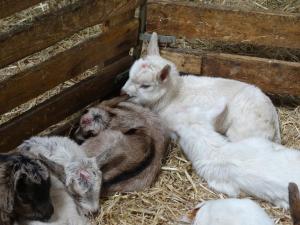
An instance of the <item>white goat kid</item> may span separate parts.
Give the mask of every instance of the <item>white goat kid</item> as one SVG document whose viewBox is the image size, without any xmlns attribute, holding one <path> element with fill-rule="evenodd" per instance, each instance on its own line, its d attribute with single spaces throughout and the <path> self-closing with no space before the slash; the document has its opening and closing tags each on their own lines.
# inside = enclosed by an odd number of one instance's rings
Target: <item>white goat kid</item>
<svg viewBox="0 0 300 225">
<path fill-rule="evenodd" d="M 99 168 L 101 168 L 103 160 L 108 156 L 107 152 L 93 158 L 88 158 L 83 150 L 73 141 L 66 137 L 57 137 L 33 137 L 19 146 L 19 149 L 24 151 L 26 150 L 38 155 L 45 164 L 54 175 L 52 178 L 53 185 L 52 186 L 51 193 L 53 198 L 55 210 L 55 215 L 51 220 L 53 225 L 58 224 L 79 225 L 88 224 L 87 220 L 84 215 L 95 212 L 99 209 L 99 199 L 102 180 L 102 174 Z M 37 225 L 39 224 L 31 221 L 30 225 Z"/>
<path fill-rule="evenodd" d="M 199 106 L 204 111 L 212 107 L 220 97 L 225 97 L 228 104 L 228 113 L 220 125 L 217 129 L 220 133 L 225 134 L 231 141 L 235 141 L 254 136 L 267 138 L 276 142 L 280 143 L 280 135 L 278 117 L 276 110 L 269 98 L 259 89 L 252 85 L 237 81 L 228 79 L 207 77 L 197 77 L 193 75 L 184 76 L 180 76 L 174 64 L 160 56 L 157 40 L 157 34 L 153 33 L 148 47 L 147 56 L 136 61 L 130 69 L 129 79 L 121 90 L 131 96 L 132 101 L 143 105 L 149 107 L 160 115 L 167 124 L 170 130 L 183 121 L 178 120 L 177 116 L 174 112 L 189 106 Z M 188 114 L 184 119 L 188 117 Z"/>
<path fill-rule="evenodd" d="M 179 120 L 189 115 L 185 123 L 178 124 L 176 127 L 177 133 L 180 138 L 180 144 L 183 150 L 192 163 L 199 176 L 203 177 L 214 190 L 224 193 L 232 197 L 237 197 L 241 191 L 257 197 L 271 202 L 276 205 L 284 208 L 288 208 L 288 194 L 287 190 L 289 182 L 294 182 L 300 185 L 300 151 L 294 150 L 272 142 L 263 138 L 250 138 L 237 142 L 229 142 L 226 138 L 215 131 L 215 125 L 226 113 L 226 106 L 223 100 L 213 108 L 205 113 L 196 107 L 189 108 L 182 112 L 177 113 Z M 194 122 L 196 118 L 198 122 Z"/>
<path fill-rule="evenodd" d="M 273 221 L 259 205 L 253 201 L 248 199 L 220 199 L 216 200 L 212 200 L 204 202 L 199 204 L 192 210 L 186 215 L 182 217 L 179 224 L 204 225 L 274 225 Z"/>
</svg>

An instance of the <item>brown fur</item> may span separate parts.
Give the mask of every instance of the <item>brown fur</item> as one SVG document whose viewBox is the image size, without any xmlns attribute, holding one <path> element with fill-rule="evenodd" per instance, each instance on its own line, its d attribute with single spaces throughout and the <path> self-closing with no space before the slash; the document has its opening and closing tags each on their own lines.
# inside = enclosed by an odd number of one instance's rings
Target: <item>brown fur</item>
<svg viewBox="0 0 300 225">
<path fill-rule="evenodd" d="M 169 140 L 167 131 L 158 117 L 149 110 L 135 104 L 126 102 L 122 102 L 126 97 L 122 96 L 103 102 L 95 107 L 100 108 L 102 112 L 107 114 L 102 116 L 100 122 L 107 125 L 103 128 L 96 137 L 89 138 L 82 146 L 86 151 L 89 156 L 94 156 L 104 151 L 113 151 L 111 156 L 102 168 L 104 184 L 102 195 L 106 195 L 116 192 L 121 192 L 138 191 L 150 186 L 154 181 L 160 170 L 162 160 L 167 148 Z M 103 121 L 104 117 L 107 120 Z"/>
<path fill-rule="evenodd" d="M 289 191 L 289 200 L 291 216 L 293 220 L 294 225 L 300 225 L 300 196 L 297 184 L 293 183 L 289 183 L 288 189 Z"/>
</svg>

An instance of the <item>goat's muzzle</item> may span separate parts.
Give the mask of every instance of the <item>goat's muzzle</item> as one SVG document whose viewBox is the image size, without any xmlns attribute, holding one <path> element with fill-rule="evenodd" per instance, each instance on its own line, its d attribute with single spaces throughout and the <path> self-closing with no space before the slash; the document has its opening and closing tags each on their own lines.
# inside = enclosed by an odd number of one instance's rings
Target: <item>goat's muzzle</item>
<svg viewBox="0 0 300 225">
<path fill-rule="evenodd" d="M 52 204 L 49 204 L 45 210 L 45 212 L 44 210 L 41 216 L 40 221 L 45 222 L 49 221 L 52 216 L 54 212 L 54 208 Z"/>
</svg>

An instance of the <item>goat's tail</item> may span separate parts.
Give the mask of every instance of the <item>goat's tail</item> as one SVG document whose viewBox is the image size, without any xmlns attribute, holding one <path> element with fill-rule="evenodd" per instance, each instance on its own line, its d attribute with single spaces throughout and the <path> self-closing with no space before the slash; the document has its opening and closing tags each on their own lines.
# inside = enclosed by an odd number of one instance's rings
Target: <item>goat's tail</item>
<svg viewBox="0 0 300 225">
<path fill-rule="evenodd" d="M 289 193 L 289 201 L 291 216 L 293 220 L 293 224 L 296 225 L 300 225 L 300 197 L 299 190 L 297 184 L 293 183 L 289 183 L 288 189 Z"/>
</svg>

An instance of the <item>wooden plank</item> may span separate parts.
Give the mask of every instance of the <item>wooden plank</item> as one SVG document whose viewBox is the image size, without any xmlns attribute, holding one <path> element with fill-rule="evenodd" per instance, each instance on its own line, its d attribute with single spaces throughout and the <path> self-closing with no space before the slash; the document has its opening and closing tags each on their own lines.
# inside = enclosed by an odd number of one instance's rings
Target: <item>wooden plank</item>
<svg viewBox="0 0 300 225">
<path fill-rule="evenodd" d="M 215 76 L 239 80 L 253 84 L 259 87 L 264 91 L 272 94 L 283 95 L 300 96 L 300 63 L 291 62 L 261 58 L 229 54 L 197 52 L 189 50 L 174 50 L 168 49 L 161 52 L 162 56 L 167 58 L 177 64 L 180 72 L 200 75 Z M 187 62 L 179 65 L 178 62 Z M 189 60 L 191 58 L 194 60 Z"/>
<path fill-rule="evenodd" d="M 36 18 L 33 22 L 29 24 L 27 23 L 19 26 L 7 33 L 0 34 L 0 67 L 7 65 L 33 53 L 45 48 L 57 42 L 70 35 L 87 27 L 95 25 L 99 23 L 107 21 L 111 18 L 124 13 L 132 12 L 132 10 L 140 4 L 140 0 L 122 0 L 108 1 L 86 0 L 81 0 L 58 10 Z"/>
<path fill-rule="evenodd" d="M 161 53 L 164 58 L 168 59 L 174 63 L 179 71 L 182 72 L 190 74 L 201 74 L 201 65 L 202 57 L 196 54 L 191 54 L 183 52 L 176 52 L 168 50 L 162 50 Z"/>
<path fill-rule="evenodd" d="M 289 62 L 285 61 L 265 59 L 261 58 L 224 54 L 209 54 L 202 58 L 202 73 L 211 76 L 219 76 L 242 81 L 254 84 L 266 92 L 274 94 L 285 95 L 300 96 L 300 63 Z"/>
<path fill-rule="evenodd" d="M 0 18 L 3 18 L 20 11 L 30 7 L 43 1 L 41 0 L 0 0 Z"/>
<path fill-rule="evenodd" d="M 300 43 L 299 39 L 300 35 L 300 14 L 284 14 L 265 12 L 242 11 L 237 9 L 228 9 L 214 6 L 205 6 L 194 3 L 184 3 L 171 0 L 152 0 L 148 6 L 148 12 L 147 27 L 148 31 L 156 31 L 160 34 L 180 36 L 184 36 L 191 39 L 196 38 L 207 40 L 219 41 L 233 43 L 244 43 L 249 44 L 300 49 Z"/>
<path fill-rule="evenodd" d="M 134 19 L 124 24 L 113 28 L 97 37 L 92 38 L 72 48 L 61 53 L 34 67 L 8 78 L 0 83 L 0 114 L 6 112 L 23 103 L 39 95 L 61 83 L 72 78 L 88 69 L 120 54 L 127 53 L 127 56 L 131 47 L 135 46 L 137 44 L 138 32 L 138 21 Z"/>
<path fill-rule="evenodd" d="M 44 130 L 49 126 L 58 122 L 89 104 L 110 94 L 117 88 L 119 88 L 114 81 L 118 74 L 128 70 L 133 61 L 132 57 L 128 56 L 106 67 L 100 72 L 93 76 L 88 78 L 85 80 L 64 91 L 58 95 L 35 107 L 18 117 L 0 126 L 0 152 L 5 152 L 13 148 L 21 143 L 25 139 Z"/>
</svg>

